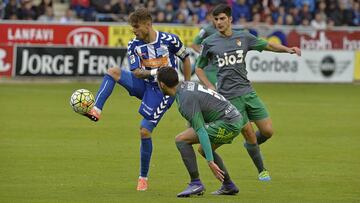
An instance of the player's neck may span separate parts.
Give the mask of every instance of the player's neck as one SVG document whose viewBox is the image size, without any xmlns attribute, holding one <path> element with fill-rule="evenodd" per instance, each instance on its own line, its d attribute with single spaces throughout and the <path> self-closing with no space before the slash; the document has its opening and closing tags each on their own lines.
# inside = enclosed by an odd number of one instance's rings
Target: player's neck
<svg viewBox="0 0 360 203">
<path fill-rule="evenodd" d="M 174 86 L 176 87 L 170 88 L 169 88 L 167 92 L 169 96 L 175 96 L 176 94 L 177 86 L 179 85 Z"/>
<path fill-rule="evenodd" d="M 228 37 L 232 36 L 232 32 L 233 34 L 232 29 L 230 26 L 229 28 L 224 31 L 225 32 L 220 32 L 224 37 Z"/>
<path fill-rule="evenodd" d="M 146 40 L 147 43 L 150 43 L 155 41 L 156 40 L 157 34 L 155 30 L 151 28 L 147 39 Z"/>
</svg>

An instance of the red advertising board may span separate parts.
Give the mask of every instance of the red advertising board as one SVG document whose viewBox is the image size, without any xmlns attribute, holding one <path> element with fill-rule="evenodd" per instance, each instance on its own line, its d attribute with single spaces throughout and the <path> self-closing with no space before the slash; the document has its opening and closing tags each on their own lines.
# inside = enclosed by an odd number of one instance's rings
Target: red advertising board
<svg viewBox="0 0 360 203">
<path fill-rule="evenodd" d="M 13 63 L 13 46 L 1 45 L 0 46 L 0 77 L 7 76 L 5 77 L 9 77 L 12 75 Z"/>
<path fill-rule="evenodd" d="M 108 26 L 96 26 L 74 25 L 64 25 L 46 24 L 48 25 L 40 24 L 0 24 L 0 44 L 53 44 L 62 45 L 85 46 L 108 46 Z"/>
<path fill-rule="evenodd" d="M 316 32 L 311 34 L 307 33 L 301 33 L 293 29 L 288 35 L 287 40 L 289 46 L 297 46 L 304 50 L 360 50 L 360 31 L 314 31 Z"/>
</svg>

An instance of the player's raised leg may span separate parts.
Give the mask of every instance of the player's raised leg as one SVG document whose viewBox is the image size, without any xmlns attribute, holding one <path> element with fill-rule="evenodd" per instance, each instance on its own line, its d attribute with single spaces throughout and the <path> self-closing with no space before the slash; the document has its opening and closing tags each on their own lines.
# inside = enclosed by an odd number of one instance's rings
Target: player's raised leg
<svg viewBox="0 0 360 203">
<path fill-rule="evenodd" d="M 196 195 L 201 195 L 205 192 L 205 188 L 200 179 L 199 176 L 198 165 L 197 167 L 196 157 L 192 144 L 199 143 L 198 137 L 196 136 L 195 132 L 192 128 L 188 128 L 188 129 L 184 131 L 177 136 L 175 140 L 176 145 L 181 155 L 184 164 L 187 170 L 190 177 L 190 182 L 187 188 L 183 191 L 178 194 L 177 193 L 177 197 L 188 197 Z"/>
<path fill-rule="evenodd" d="M 86 116 L 93 121 L 97 122 L 100 118 L 100 115 L 104 105 L 106 101 L 111 94 L 116 83 L 120 78 L 121 74 L 121 69 L 117 67 L 113 67 L 108 69 L 108 71 L 105 75 L 99 89 L 95 98 L 95 104 L 94 106 Z"/>
</svg>

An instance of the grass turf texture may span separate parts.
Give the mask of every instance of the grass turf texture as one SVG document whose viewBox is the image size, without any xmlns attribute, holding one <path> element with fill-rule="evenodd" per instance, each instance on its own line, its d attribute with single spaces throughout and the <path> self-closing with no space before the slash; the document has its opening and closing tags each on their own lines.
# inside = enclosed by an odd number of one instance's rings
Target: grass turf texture
<svg viewBox="0 0 360 203">
<path fill-rule="evenodd" d="M 266 165 L 270 172 L 273 180 L 268 183 L 258 182 L 256 170 L 242 145 L 243 138 L 239 136 L 233 144 L 224 146 L 219 150 L 227 166 L 231 176 L 240 189 L 240 194 L 236 196 L 217 197 L 209 194 L 220 186 L 219 182 L 214 178 L 205 161 L 198 156 L 198 161 L 202 180 L 208 190 L 204 196 L 184 200 L 176 198 L 176 194 L 184 189 L 189 179 L 174 143 L 174 136 L 185 128 L 185 122 L 173 106 L 153 133 L 154 149 L 150 172 L 149 191 L 140 193 L 135 190 L 139 169 L 139 137 L 138 132 L 140 117 L 137 112 L 139 101 L 133 97 L 129 97 L 125 90 L 117 86 L 107 103 L 100 122 L 94 123 L 72 111 L 69 105 L 69 97 L 75 89 L 84 88 L 91 90 L 95 94 L 99 84 L 72 83 L 74 84 L 0 84 L 0 202 L 157 202 L 330 202 L 360 202 L 360 152 L 359 148 L 360 138 L 360 85 L 255 84 L 255 89 L 266 104 L 272 117 L 275 134 L 273 138 L 261 146 Z"/>
</svg>

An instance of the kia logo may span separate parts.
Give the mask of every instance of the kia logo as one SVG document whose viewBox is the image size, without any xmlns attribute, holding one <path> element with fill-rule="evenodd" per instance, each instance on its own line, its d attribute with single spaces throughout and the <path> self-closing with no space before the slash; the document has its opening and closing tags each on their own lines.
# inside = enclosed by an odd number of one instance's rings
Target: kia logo
<svg viewBox="0 0 360 203">
<path fill-rule="evenodd" d="M 105 45 L 105 38 L 103 34 L 98 30 L 93 28 L 85 27 L 83 28 L 78 28 L 74 30 L 69 33 L 66 39 L 66 43 L 70 45 L 79 46 L 94 46 Z"/>
</svg>

